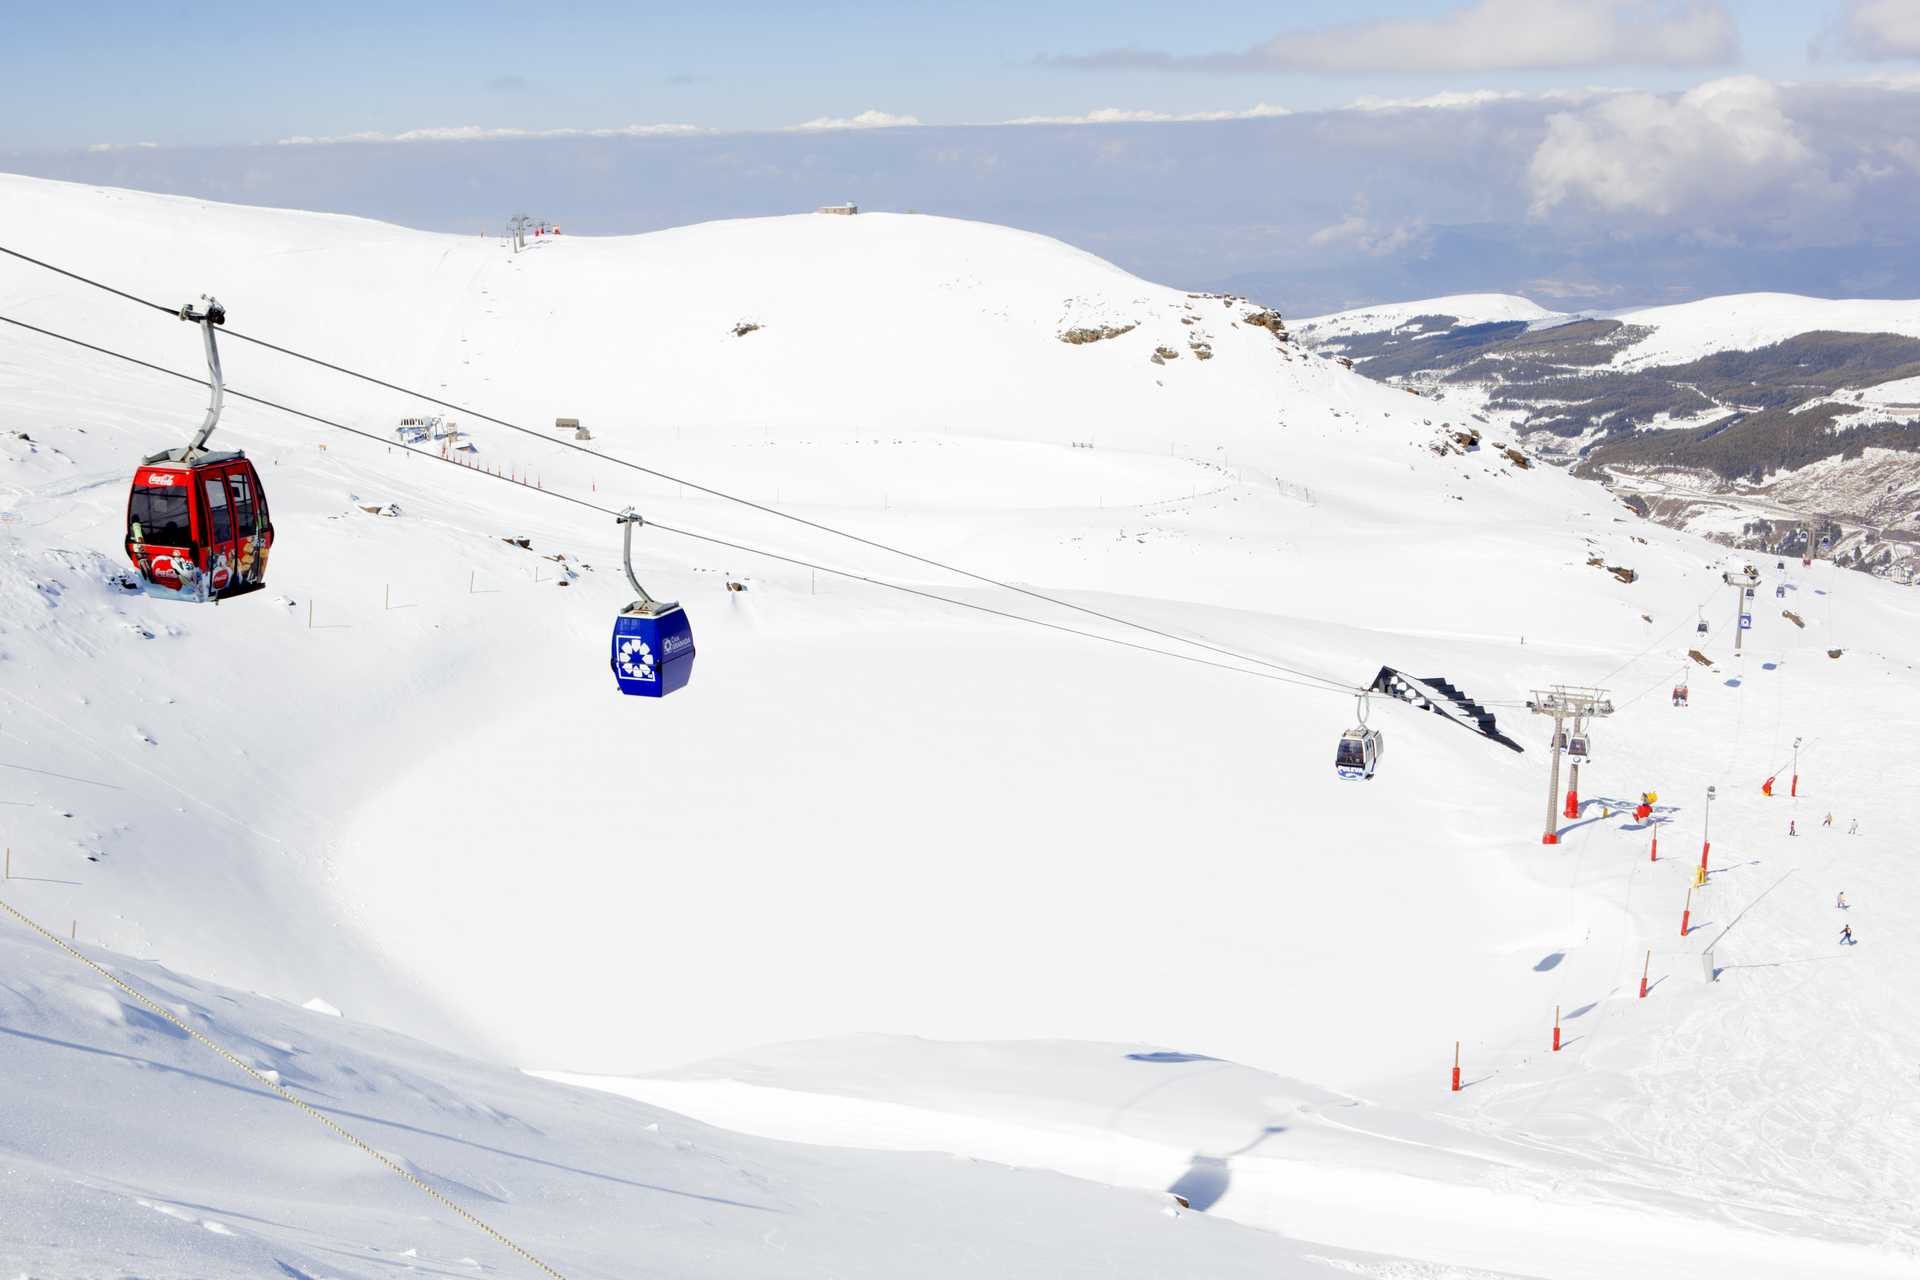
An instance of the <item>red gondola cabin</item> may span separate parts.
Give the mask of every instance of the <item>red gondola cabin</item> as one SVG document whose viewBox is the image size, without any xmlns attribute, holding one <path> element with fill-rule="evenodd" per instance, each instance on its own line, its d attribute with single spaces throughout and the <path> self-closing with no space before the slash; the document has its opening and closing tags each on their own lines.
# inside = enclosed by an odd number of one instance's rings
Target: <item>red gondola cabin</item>
<svg viewBox="0 0 1920 1280">
<path fill-rule="evenodd" d="M 198 601 L 230 597 L 263 587 L 274 531 L 257 471 L 242 452 L 205 454 L 190 463 L 168 462 L 141 465 L 136 471 L 127 513 L 126 552 L 143 581 L 154 591 Z"/>
<path fill-rule="evenodd" d="M 183 305 L 178 318 L 200 327 L 209 371 L 210 401 L 201 427 L 187 446 L 147 455 L 136 470 L 128 504 L 125 548 L 131 563 L 150 592 L 201 602 L 245 594 L 262 586 L 274 533 L 258 472 L 242 451 L 211 453 L 205 446 L 220 417 L 225 390 L 214 330 L 224 324 L 225 312 L 216 299 L 206 296 L 204 312 Z"/>
</svg>

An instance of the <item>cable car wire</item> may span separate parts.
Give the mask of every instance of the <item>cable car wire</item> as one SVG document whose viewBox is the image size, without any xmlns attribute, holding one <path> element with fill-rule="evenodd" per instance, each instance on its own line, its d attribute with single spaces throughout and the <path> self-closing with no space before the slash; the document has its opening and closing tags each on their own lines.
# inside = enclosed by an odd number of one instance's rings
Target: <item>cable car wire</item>
<svg viewBox="0 0 1920 1280">
<path fill-rule="evenodd" d="M 649 520 L 645 524 L 666 533 L 997 617 L 1129 649 L 1317 691 L 1353 696 L 1352 687 L 1335 687 L 1148 645 L 1029 616 L 694 531 Z M 203 386 L 207 380 L 1 314 L 0 323 L 8 324 L 171 377 Z M 617 518 L 622 511 L 562 491 L 530 488 L 510 477 L 481 470 L 433 453 L 402 445 L 407 452 L 474 474 Z M 287 405 L 228 387 L 226 395 L 391 447 L 394 443 L 386 437 Z"/>
<path fill-rule="evenodd" d="M 714 497 L 951 573 L 1180 644 L 1189 645 L 1238 661 L 1271 668 L 1351 695 L 1360 686 L 1125 618 L 920 554 L 622 458 L 594 450 L 485 413 L 228 327 L 226 336 L 389 390 L 570 450 Z M 178 311 L 0 244 L 0 253 L 166 314 L 177 315 Z"/>
</svg>

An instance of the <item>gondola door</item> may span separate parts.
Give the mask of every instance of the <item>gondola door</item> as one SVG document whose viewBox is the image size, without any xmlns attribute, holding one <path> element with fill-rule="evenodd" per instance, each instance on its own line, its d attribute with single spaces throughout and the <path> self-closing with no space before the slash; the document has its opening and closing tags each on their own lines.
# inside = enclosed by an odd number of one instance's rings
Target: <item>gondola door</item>
<svg viewBox="0 0 1920 1280">
<path fill-rule="evenodd" d="M 227 594 L 239 594 L 264 586 L 268 553 L 272 545 L 273 531 L 259 477 L 250 463 L 243 458 L 226 468 L 226 480 L 231 499 L 237 558 L 235 569 L 236 583 Z"/>
<path fill-rule="evenodd" d="M 210 595 L 224 595 L 235 583 L 239 556 L 233 508 L 225 475 L 225 468 L 198 472 L 205 560 L 203 566 Z"/>
</svg>

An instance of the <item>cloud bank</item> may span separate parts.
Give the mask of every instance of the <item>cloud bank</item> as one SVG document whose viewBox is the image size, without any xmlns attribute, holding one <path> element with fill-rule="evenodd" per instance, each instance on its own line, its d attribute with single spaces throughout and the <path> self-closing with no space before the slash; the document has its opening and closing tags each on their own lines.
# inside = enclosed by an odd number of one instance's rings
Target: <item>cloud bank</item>
<svg viewBox="0 0 1920 1280">
<path fill-rule="evenodd" d="M 1920 297 L 1920 79 L 1784 83 L 1735 76 L 1672 95 L 1601 90 L 1562 96 L 1466 93 L 1292 114 L 1273 106 L 1190 114 L 1110 108 L 1028 124 L 904 125 L 887 112 L 825 117 L 813 128 L 722 133 L 679 124 L 543 131 L 469 127 L 362 136 L 356 146 L 135 147 L 0 157 L 0 169 L 244 203 L 345 213 L 463 234 L 499 229 L 508 213 L 531 207 L 582 235 L 631 233 L 711 219 L 802 212 L 829 201 L 981 219 L 1057 236 L 1149 278 L 1189 288 L 1231 288 L 1296 313 L 1463 292 L 1522 292 L 1623 306 L 1758 289 L 1836 296 Z"/>
<path fill-rule="evenodd" d="M 1714 66 L 1732 62 L 1739 47 L 1734 22 L 1721 0 L 1473 0 L 1432 17 L 1380 19 L 1285 33 L 1244 51 L 1181 55 L 1149 49 L 1116 49 L 1081 55 L 1048 55 L 1040 60 L 1049 65 L 1086 69 L 1126 68 L 1232 72 L 1389 73 L 1448 73 L 1624 66 Z M 1897 4 L 1901 0 L 1873 0 L 1879 4 Z"/>
<path fill-rule="evenodd" d="M 1583 202 L 1602 211 L 1642 213 L 1665 219 L 1681 211 L 1692 217 L 1767 198 L 1795 185 L 1819 180 L 1813 152 L 1786 111 L 1779 88 L 1755 76 L 1712 81 L 1673 99 L 1642 93 L 1612 95 L 1576 113 L 1558 113 L 1547 119 L 1547 134 L 1534 153 L 1528 170 L 1531 215 L 1540 219 L 1565 203 Z"/>
<path fill-rule="evenodd" d="M 1847 55 L 1865 61 L 1920 58 L 1920 4 L 1913 0 L 1851 0 L 1841 15 L 1838 26 L 1839 45 Z"/>
</svg>

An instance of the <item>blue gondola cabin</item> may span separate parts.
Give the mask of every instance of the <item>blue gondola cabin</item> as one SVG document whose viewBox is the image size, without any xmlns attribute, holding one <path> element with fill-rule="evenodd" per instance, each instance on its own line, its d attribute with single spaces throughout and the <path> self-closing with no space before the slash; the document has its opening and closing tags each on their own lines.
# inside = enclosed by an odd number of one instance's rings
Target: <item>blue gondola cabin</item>
<svg viewBox="0 0 1920 1280">
<path fill-rule="evenodd" d="M 613 631 L 610 662 L 619 690 L 624 694 L 657 698 L 678 690 L 688 682 L 696 652 L 686 612 L 677 605 L 635 606 L 618 614 Z"/>
</svg>

